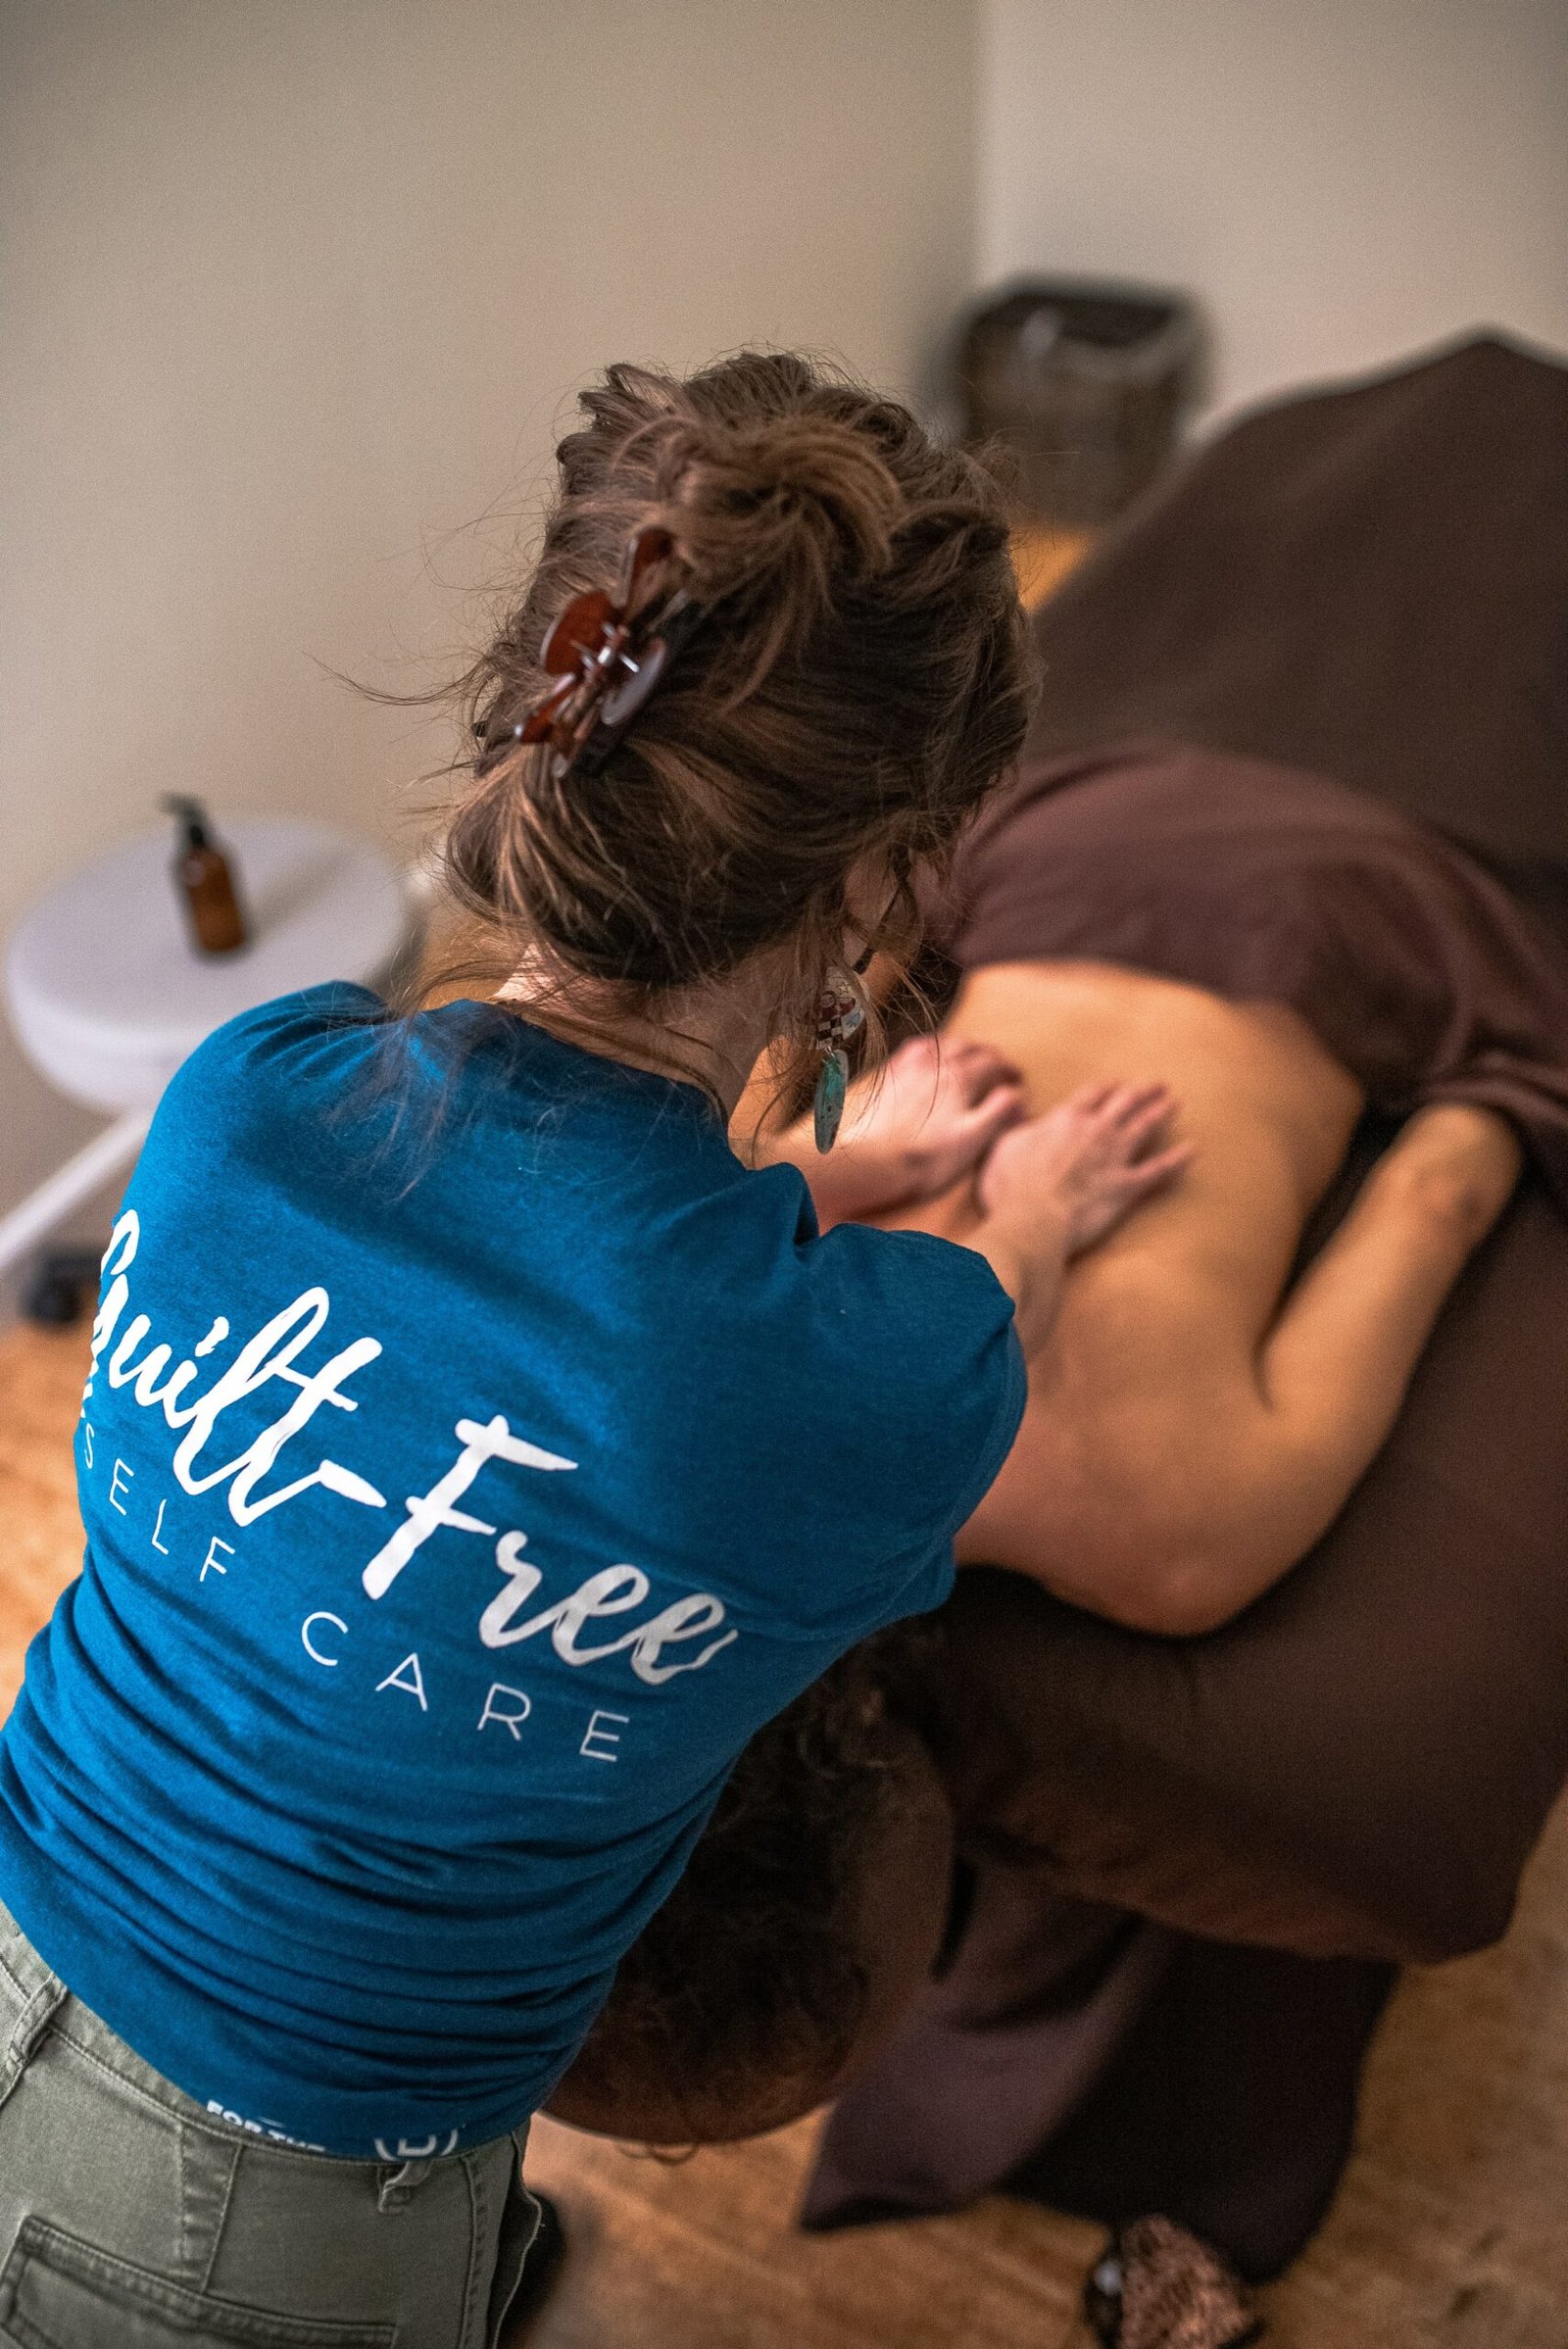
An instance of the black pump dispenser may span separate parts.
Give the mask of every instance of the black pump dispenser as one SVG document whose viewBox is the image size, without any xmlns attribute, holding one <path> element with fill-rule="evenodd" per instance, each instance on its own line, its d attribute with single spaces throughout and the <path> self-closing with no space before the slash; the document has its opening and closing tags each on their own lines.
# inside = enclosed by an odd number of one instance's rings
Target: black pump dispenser
<svg viewBox="0 0 1568 2349">
<path fill-rule="evenodd" d="M 161 805 L 179 821 L 182 831 L 182 845 L 185 852 L 206 850 L 212 846 L 208 815 L 199 800 L 183 795 L 168 794 L 163 797 Z"/>
</svg>

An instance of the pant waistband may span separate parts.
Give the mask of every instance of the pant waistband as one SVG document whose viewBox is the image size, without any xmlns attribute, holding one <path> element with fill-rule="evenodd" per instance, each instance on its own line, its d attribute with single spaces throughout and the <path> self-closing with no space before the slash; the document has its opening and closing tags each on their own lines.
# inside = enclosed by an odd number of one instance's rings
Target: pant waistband
<svg viewBox="0 0 1568 2349">
<path fill-rule="evenodd" d="M 144 2060 L 68 1987 L 37 1951 L 4 1902 L 0 1900 L 0 2106 L 11 2093 L 46 2031 L 67 2008 L 70 2037 L 135 2094 L 207 2138 L 281 2155 L 285 2160 L 327 2162 L 339 2173 L 359 2166 L 374 2174 L 378 2202 L 384 2210 L 404 2207 L 436 2167 L 470 2156 L 484 2157 L 490 2147 L 481 2144 L 442 2157 L 390 2148 L 386 2158 L 356 2164 L 346 2157 L 316 2154 L 281 2145 L 209 2111 Z M 519 2163 L 530 2128 L 526 2121 L 508 2132 Z"/>
</svg>

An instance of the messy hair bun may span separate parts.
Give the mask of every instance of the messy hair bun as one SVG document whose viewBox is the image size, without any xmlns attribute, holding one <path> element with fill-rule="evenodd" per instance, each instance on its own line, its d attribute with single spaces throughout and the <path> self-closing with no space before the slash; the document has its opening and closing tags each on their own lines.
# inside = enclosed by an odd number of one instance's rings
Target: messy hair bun
<svg viewBox="0 0 1568 2349">
<path fill-rule="evenodd" d="M 648 995 L 720 977 L 760 949 L 789 942 L 807 996 L 839 949 L 849 874 L 867 856 L 885 866 L 906 915 L 913 868 L 940 856 L 1022 745 L 1031 700 L 1030 669 L 1003 511 L 988 477 L 967 455 L 936 448 L 907 410 L 793 356 L 743 353 L 684 380 L 645 367 L 615 365 L 580 398 L 585 421 L 559 445 L 560 483 L 528 592 L 464 683 L 480 754 L 445 833 L 444 863 L 454 895 L 513 964 L 530 954 L 565 984 L 585 977 Z M 630 535 L 650 523 L 671 532 L 688 590 L 707 614 L 598 772 L 559 768 L 547 746 L 516 743 L 514 732 L 549 685 L 540 653 L 551 623 L 574 595 L 613 587 Z"/>
</svg>

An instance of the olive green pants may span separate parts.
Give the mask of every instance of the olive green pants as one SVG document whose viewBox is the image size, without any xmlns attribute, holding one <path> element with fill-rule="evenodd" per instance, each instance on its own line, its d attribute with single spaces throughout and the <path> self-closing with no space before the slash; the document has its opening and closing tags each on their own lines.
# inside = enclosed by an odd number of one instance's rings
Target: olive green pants
<svg viewBox="0 0 1568 2349">
<path fill-rule="evenodd" d="M 272 2143 L 216 2118 L 151 2069 L 64 1987 L 0 1904 L 0 2342 L 7 2349 L 179 2349 L 245 2343 L 251 2349 L 494 2349 L 538 2219 L 520 2177 L 526 2128 L 445 2157 L 379 2163 L 322 2157 Z"/>
</svg>

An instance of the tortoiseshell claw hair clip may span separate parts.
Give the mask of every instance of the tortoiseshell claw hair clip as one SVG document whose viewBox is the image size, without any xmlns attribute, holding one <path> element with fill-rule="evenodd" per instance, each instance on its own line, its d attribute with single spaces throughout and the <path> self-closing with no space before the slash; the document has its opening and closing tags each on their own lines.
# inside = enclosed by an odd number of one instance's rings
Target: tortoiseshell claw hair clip
<svg viewBox="0 0 1568 2349">
<path fill-rule="evenodd" d="M 673 657 L 705 613 L 668 575 L 675 551 L 669 531 L 648 524 L 629 540 L 614 596 L 595 588 L 572 598 L 553 622 L 541 650 L 542 666 L 557 680 L 522 721 L 501 734 L 482 734 L 485 754 L 495 754 L 512 741 L 553 745 L 552 774 L 558 781 L 570 769 L 596 773 L 644 705 Z"/>
</svg>

